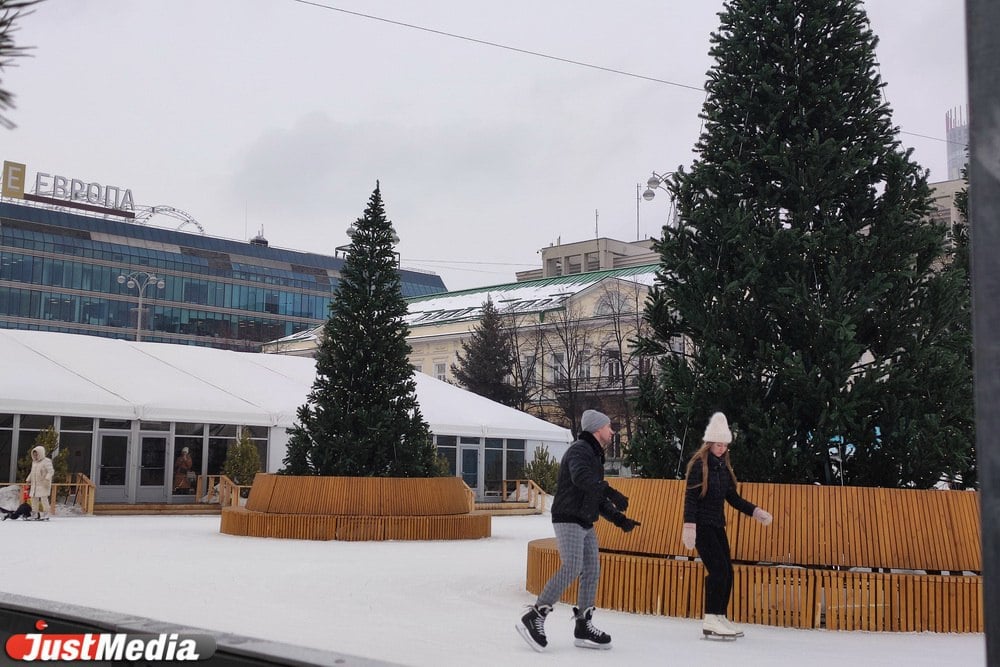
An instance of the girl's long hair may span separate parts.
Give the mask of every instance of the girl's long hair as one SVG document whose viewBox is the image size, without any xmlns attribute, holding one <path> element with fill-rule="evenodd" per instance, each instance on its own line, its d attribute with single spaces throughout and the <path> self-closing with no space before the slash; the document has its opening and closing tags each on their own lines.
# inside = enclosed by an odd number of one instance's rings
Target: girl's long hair
<svg viewBox="0 0 1000 667">
<path fill-rule="evenodd" d="M 708 489 L 708 457 L 710 454 L 710 442 L 703 442 L 702 446 L 691 457 L 686 470 L 686 478 L 690 479 L 690 473 L 692 469 L 696 464 L 700 464 L 701 468 L 701 488 L 700 497 L 705 497 Z M 730 474 L 734 487 L 737 483 L 737 478 L 731 464 L 729 454 L 728 446 L 722 458 Z"/>
</svg>

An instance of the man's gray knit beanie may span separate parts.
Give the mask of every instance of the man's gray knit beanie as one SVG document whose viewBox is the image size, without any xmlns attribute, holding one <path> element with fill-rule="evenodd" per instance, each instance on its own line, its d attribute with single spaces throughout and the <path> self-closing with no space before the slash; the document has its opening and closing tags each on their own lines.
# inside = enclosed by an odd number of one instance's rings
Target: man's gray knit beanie
<svg viewBox="0 0 1000 667">
<path fill-rule="evenodd" d="M 610 418 L 606 415 L 596 410 L 585 410 L 581 419 L 581 430 L 593 433 L 601 428 L 610 422 Z"/>
</svg>

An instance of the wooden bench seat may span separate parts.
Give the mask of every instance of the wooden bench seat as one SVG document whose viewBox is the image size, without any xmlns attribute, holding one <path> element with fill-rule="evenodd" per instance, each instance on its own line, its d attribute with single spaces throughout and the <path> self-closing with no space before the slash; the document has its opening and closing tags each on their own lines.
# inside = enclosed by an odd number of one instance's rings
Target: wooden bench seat
<svg viewBox="0 0 1000 667">
<path fill-rule="evenodd" d="M 411 540 L 476 539 L 491 536 L 491 519 L 489 515 L 471 513 L 472 505 L 467 486 L 458 477 L 422 478 L 374 478 L 286 476 L 260 473 L 256 476 L 245 507 L 227 507 L 222 510 L 220 532 L 233 535 L 318 540 Z"/>
<path fill-rule="evenodd" d="M 774 514 L 772 526 L 765 527 L 727 507 L 727 521 L 734 565 L 734 589 L 728 612 L 733 621 L 790 627 L 859 630 L 978 632 L 983 631 L 979 493 L 965 492 L 740 483 L 739 490 L 744 497 Z M 627 535 L 602 519 L 597 525 L 602 569 L 596 605 L 624 611 L 695 618 L 703 616 L 704 567 L 682 543 L 684 480 L 612 479 L 610 483 L 630 498 L 629 514 L 643 525 Z M 554 538 L 531 541 L 528 549 L 527 590 L 537 594 L 560 564 Z M 567 601 L 575 600 L 575 587 L 563 597 Z"/>
</svg>

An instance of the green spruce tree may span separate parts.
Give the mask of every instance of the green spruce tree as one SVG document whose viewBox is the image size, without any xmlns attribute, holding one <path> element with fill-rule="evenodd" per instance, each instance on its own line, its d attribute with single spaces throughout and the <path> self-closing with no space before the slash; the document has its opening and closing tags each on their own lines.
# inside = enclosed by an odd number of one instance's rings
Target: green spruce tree
<svg viewBox="0 0 1000 667">
<path fill-rule="evenodd" d="M 952 339 L 954 365 L 939 369 L 939 377 L 928 377 L 927 386 L 947 409 L 939 410 L 939 414 L 950 416 L 950 422 L 941 426 L 952 430 L 949 442 L 968 442 L 967 446 L 956 448 L 956 454 L 962 456 L 956 465 L 944 471 L 952 485 L 961 488 L 979 488 L 975 446 L 975 431 L 971 278 L 968 213 L 968 169 L 962 169 L 964 187 L 956 193 L 953 203 L 960 216 L 951 229 L 951 243 L 949 261 L 945 269 L 949 278 L 958 284 L 959 299 L 953 304 L 957 314 L 947 332 Z"/>
<path fill-rule="evenodd" d="M 463 387 L 472 392 L 508 406 L 517 407 L 523 403 L 522 392 L 511 383 L 513 369 L 517 359 L 510 335 L 502 317 L 489 297 L 482 305 L 481 319 L 472 332 L 470 339 L 462 342 L 462 352 L 457 355 L 458 363 L 451 366 L 452 373 Z"/>
<path fill-rule="evenodd" d="M 640 341 L 640 351 L 659 357 L 654 380 L 643 384 L 638 403 L 640 432 L 630 449 L 629 462 L 645 475 L 675 477 L 699 444 L 710 413 L 726 411 L 738 437 L 730 455 L 743 480 L 928 487 L 968 456 L 968 436 L 955 419 L 953 402 L 942 402 L 926 379 L 945 375 L 958 354 L 949 331 L 958 315 L 956 283 L 940 270 L 944 230 L 927 220 L 931 200 L 925 173 L 898 142 L 878 71 L 874 36 L 860 0 L 731 0 L 725 4 L 710 52 L 716 61 L 709 73 L 698 156 L 689 170 L 677 169 L 669 184 L 679 209 L 680 225 L 666 228 L 656 246 L 662 266 L 645 313 L 654 333 Z M 669 341 L 684 335 L 694 348 L 687 358 L 670 352 Z"/>
<path fill-rule="evenodd" d="M 416 397 L 416 386 L 409 360 L 408 329 L 404 319 L 407 310 L 402 295 L 394 244 L 398 241 L 391 223 L 386 217 L 378 184 L 362 217 L 356 221 L 349 250 L 317 353 L 316 378 L 306 404 L 299 407 L 296 424 L 291 430 L 283 472 L 290 474 L 405 477 L 434 476 L 436 469 L 435 453 L 428 426 L 423 420 Z"/>
</svg>

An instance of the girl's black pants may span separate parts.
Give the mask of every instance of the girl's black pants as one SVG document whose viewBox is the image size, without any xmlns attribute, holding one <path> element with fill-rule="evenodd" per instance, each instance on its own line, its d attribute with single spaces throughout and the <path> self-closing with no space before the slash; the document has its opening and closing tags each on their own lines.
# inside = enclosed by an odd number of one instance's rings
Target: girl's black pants
<svg viewBox="0 0 1000 667">
<path fill-rule="evenodd" d="M 705 614 L 725 615 L 728 605 L 733 583 L 733 572 L 728 541 L 724 526 L 697 524 L 696 548 L 707 571 L 705 583 Z"/>
</svg>

